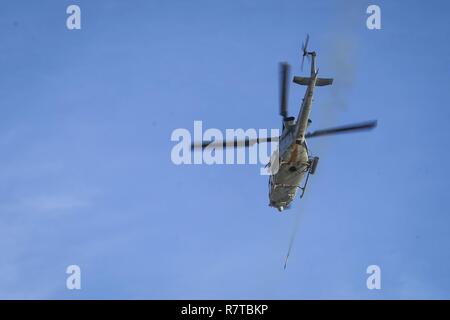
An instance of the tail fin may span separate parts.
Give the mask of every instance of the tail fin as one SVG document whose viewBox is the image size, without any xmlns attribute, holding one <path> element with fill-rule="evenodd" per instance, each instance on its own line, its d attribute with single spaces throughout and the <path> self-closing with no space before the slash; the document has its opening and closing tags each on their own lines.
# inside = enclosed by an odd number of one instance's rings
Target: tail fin
<svg viewBox="0 0 450 320">
<path fill-rule="evenodd" d="M 295 76 L 293 80 L 293 82 L 298 84 L 308 86 L 311 80 L 311 78 L 309 77 L 303 77 Z M 333 79 L 331 78 L 317 78 L 316 85 L 317 86 L 325 86 L 330 85 L 333 83 Z"/>
</svg>

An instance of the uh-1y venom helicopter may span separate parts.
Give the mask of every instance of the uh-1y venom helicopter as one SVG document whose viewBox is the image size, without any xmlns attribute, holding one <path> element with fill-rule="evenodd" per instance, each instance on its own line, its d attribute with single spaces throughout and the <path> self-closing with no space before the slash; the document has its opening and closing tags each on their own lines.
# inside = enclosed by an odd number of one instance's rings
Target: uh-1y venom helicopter
<svg viewBox="0 0 450 320">
<path fill-rule="evenodd" d="M 310 174 L 315 174 L 319 158 L 310 156 L 305 138 L 310 138 L 372 129 L 376 127 L 377 120 L 307 132 L 306 131 L 311 122 L 309 118 L 313 99 L 314 90 L 316 86 L 327 86 L 333 83 L 333 78 L 319 78 L 316 66 L 316 51 L 307 51 L 309 36 L 307 34 L 306 41 L 302 45 L 302 58 L 301 67 L 302 71 L 305 56 L 311 60 L 311 69 L 309 77 L 294 76 L 293 82 L 307 87 L 297 119 L 288 115 L 287 106 L 288 80 L 290 66 L 286 63 L 280 63 L 280 82 L 281 86 L 280 99 L 280 114 L 282 118 L 282 134 L 278 137 L 273 137 L 228 141 L 204 141 L 200 143 L 193 143 L 190 148 L 220 147 L 248 147 L 258 143 L 275 141 L 279 142 L 278 150 L 272 155 L 271 160 L 267 165 L 271 173 L 269 180 L 269 206 L 277 208 L 280 212 L 289 207 L 296 195 L 297 189 L 301 189 L 300 199 L 303 197 Z M 299 185 L 305 177 L 303 186 Z"/>
</svg>

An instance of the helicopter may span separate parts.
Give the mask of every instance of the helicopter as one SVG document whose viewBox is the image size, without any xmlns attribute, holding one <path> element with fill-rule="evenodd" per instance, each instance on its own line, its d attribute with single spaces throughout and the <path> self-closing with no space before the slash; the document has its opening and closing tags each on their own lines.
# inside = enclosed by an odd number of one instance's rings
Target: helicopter
<svg viewBox="0 0 450 320">
<path fill-rule="evenodd" d="M 310 116 L 315 88 L 333 84 L 333 78 L 324 78 L 318 77 L 318 70 L 316 66 L 317 52 L 308 50 L 309 34 L 302 45 L 301 71 L 306 57 L 311 65 L 309 77 L 294 76 L 292 81 L 298 85 L 307 86 L 297 118 L 288 115 L 288 109 L 287 102 L 290 65 L 284 62 L 280 64 L 280 97 L 279 114 L 282 118 L 282 130 L 280 136 L 240 140 L 228 141 L 205 141 L 191 144 L 191 149 L 201 148 L 228 147 L 249 147 L 257 143 L 278 142 L 278 148 L 272 155 L 269 162 L 266 166 L 270 172 L 269 181 L 269 206 L 275 208 L 280 212 L 290 207 L 291 203 L 295 198 L 299 189 L 301 190 L 300 199 L 304 196 L 310 175 L 315 174 L 320 157 L 311 156 L 306 139 L 331 135 L 369 130 L 373 129 L 378 125 L 376 120 L 307 132 L 309 126 L 312 122 Z"/>
</svg>

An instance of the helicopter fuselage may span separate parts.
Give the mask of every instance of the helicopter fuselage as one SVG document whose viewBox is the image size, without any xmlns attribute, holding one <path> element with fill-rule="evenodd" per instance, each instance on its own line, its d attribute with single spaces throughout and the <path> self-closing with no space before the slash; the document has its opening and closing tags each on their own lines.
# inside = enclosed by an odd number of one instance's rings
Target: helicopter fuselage
<svg viewBox="0 0 450 320">
<path fill-rule="evenodd" d="M 312 53 L 311 76 L 308 78 L 303 78 L 299 84 L 307 85 L 307 87 L 296 122 L 293 117 L 287 119 L 283 124 L 283 132 L 279 140 L 278 159 L 278 163 L 270 163 L 272 174 L 269 179 L 269 205 L 276 208 L 282 212 L 294 199 L 305 175 L 311 167 L 311 163 L 305 138 L 306 131 L 310 122 L 309 118 L 313 99 L 313 95 L 317 80 L 317 72 L 315 69 L 315 53 Z"/>
<path fill-rule="evenodd" d="M 281 211 L 287 207 L 294 200 L 300 185 L 304 177 L 310 166 L 308 151 L 306 143 L 296 143 L 295 138 L 293 134 L 289 134 L 280 140 L 280 149 L 279 161 L 276 172 L 269 179 L 269 205 L 276 208 Z M 282 146 L 283 143 L 287 143 L 285 147 Z"/>
</svg>

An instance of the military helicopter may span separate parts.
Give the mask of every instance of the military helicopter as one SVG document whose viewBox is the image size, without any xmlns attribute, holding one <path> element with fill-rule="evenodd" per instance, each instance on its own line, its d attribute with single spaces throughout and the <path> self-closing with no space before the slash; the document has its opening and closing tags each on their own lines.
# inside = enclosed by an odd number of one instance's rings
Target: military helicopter
<svg viewBox="0 0 450 320">
<path fill-rule="evenodd" d="M 290 66 L 286 63 L 280 63 L 280 108 L 279 113 L 282 118 L 282 132 L 280 136 L 273 137 L 228 141 L 204 141 L 200 143 L 193 143 L 190 148 L 223 147 L 248 147 L 258 143 L 278 141 L 278 150 L 274 152 L 267 166 L 271 174 L 269 180 L 269 206 L 276 208 L 281 212 L 285 209 L 290 207 L 291 202 L 295 199 L 298 189 L 301 190 L 300 198 L 304 196 L 309 177 L 315 173 L 320 158 L 311 156 L 305 139 L 373 129 L 377 124 L 376 120 L 307 132 L 307 129 L 311 123 L 310 116 L 313 99 L 314 89 L 318 86 L 327 86 L 333 83 L 333 78 L 319 78 L 316 63 L 317 52 L 308 50 L 309 34 L 302 46 L 301 71 L 306 57 L 311 62 L 310 77 L 293 76 L 293 82 L 307 87 L 297 119 L 288 115 L 287 101 Z M 303 186 L 300 184 L 304 180 Z"/>
</svg>

